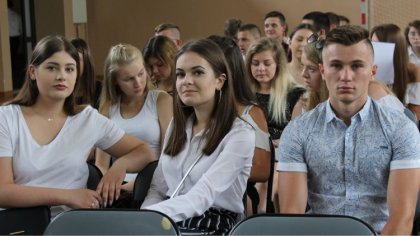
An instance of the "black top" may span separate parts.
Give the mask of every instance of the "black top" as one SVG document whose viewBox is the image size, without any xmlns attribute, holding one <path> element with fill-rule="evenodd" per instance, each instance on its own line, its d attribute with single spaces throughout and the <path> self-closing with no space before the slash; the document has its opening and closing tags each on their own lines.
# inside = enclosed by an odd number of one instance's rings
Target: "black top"
<svg viewBox="0 0 420 236">
<path fill-rule="evenodd" d="M 289 91 L 287 97 L 287 104 L 286 117 L 287 121 L 285 122 L 279 123 L 275 121 L 272 119 L 272 115 L 268 112 L 268 108 L 270 96 L 269 94 L 264 94 L 256 93 L 257 100 L 259 104 L 263 109 L 265 113 L 267 119 L 268 129 L 270 136 L 273 140 L 278 139 L 279 139 L 282 133 L 282 132 L 289 122 L 291 118 L 292 112 L 295 105 L 299 99 L 301 95 L 305 92 L 305 89 L 300 87 L 296 87 Z"/>
</svg>

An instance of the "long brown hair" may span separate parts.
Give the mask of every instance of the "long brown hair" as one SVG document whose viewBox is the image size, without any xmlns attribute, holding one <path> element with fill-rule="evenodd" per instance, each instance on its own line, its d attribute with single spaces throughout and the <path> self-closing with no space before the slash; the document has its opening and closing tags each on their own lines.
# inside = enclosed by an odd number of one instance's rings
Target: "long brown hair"
<svg viewBox="0 0 420 236">
<path fill-rule="evenodd" d="M 74 46 L 65 38 L 59 35 L 51 35 L 45 37 L 38 42 L 35 47 L 30 60 L 29 65 L 34 65 L 32 66 L 37 67 L 54 54 L 61 51 L 65 51 L 67 53 L 76 61 L 77 75 L 76 79 L 75 88 L 77 88 L 79 79 L 79 71 L 80 65 L 78 52 Z M 15 104 L 23 106 L 31 106 L 35 104 L 37 99 L 39 95 L 39 90 L 36 81 L 31 79 L 30 80 L 29 71 L 28 69 L 25 81 L 21 89 L 15 98 L 5 104 Z M 65 100 L 63 108 L 67 115 L 74 115 L 81 111 L 83 107 L 75 105 L 75 95 L 74 90 Z"/>
<path fill-rule="evenodd" d="M 376 35 L 380 42 L 388 42 L 395 43 L 395 48 L 393 60 L 394 68 L 394 83 L 392 89 L 394 93 L 402 103 L 404 103 L 407 86 L 408 82 L 413 82 L 409 75 L 408 66 L 409 59 L 408 58 L 407 43 L 405 37 L 400 29 L 397 25 L 393 24 L 383 24 L 374 27 L 370 33 L 370 38 L 374 34 Z"/>
<path fill-rule="evenodd" d="M 196 53 L 210 64 L 216 77 L 225 74 L 226 79 L 220 91 L 215 94 L 215 104 L 211 113 L 209 121 L 204 131 L 204 139 L 206 143 L 202 151 L 203 154 L 210 155 L 217 147 L 224 137 L 230 130 L 237 115 L 231 79 L 231 75 L 228 64 L 222 51 L 215 42 L 205 39 L 191 41 L 185 44 L 179 51 L 176 56 L 176 60 L 182 55 L 189 52 Z M 186 125 L 188 119 L 192 114 L 195 118 L 193 107 L 183 104 L 174 85 L 173 112 L 174 110 L 173 128 L 169 137 L 164 153 L 171 156 L 175 156 L 181 152 L 187 140 Z"/>
</svg>

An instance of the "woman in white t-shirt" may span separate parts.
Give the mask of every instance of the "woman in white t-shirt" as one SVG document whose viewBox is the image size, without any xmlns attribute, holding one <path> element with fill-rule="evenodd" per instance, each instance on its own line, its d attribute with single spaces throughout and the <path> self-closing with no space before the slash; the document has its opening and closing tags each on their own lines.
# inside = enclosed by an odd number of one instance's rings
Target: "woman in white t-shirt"
<svg viewBox="0 0 420 236">
<path fill-rule="evenodd" d="M 29 64 L 27 74 L 28 78 L 16 98 L 0 108 L 0 208 L 27 207 L 42 205 L 52 206 L 52 215 L 69 208 L 95 208 L 112 203 L 119 196 L 121 184 L 126 172 L 134 172 L 140 170 L 155 158 L 150 148 L 144 143 L 127 134 L 91 107 L 75 105 L 74 88 L 77 83 L 79 64 L 79 56 L 77 51 L 68 40 L 61 36 L 47 36 L 36 45 Z M 119 158 L 114 165 L 101 180 L 96 192 L 85 188 L 88 176 L 88 168 L 86 162 L 89 153 L 94 145 Z"/>
<path fill-rule="evenodd" d="M 202 39 L 189 42 L 182 47 L 176 56 L 176 89 L 174 93 L 174 118 L 170 124 L 166 135 L 162 153 L 147 196 L 142 207 L 163 212 L 175 221 L 183 232 L 195 231 L 210 234 L 226 234 L 233 226 L 238 218 L 244 211 L 242 200 L 251 168 L 255 145 L 255 133 L 251 125 L 239 118 L 235 106 L 230 70 L 222 51 L 213 41 Z"/>
<path fill-rule="evenodd" d="M 129 134 L 145 142 L 150 145 L 156 156 L 160 156 L 162 142 L 169 122 L 172 117 L 172 96 L 161 90 L 150 90 L 150 79 L 146 69 L 141 51 L 137 48 L 128 44 L 118 44 L 111 48 L 105 62 L 105 67 L 103 83 L 99 109 L 100 113 L 110 118 L 116 125 L 124 130 Z M 104 174 L 109 169 L 110 163 L 110 155 L 99 150 L 96 156 L 96 164 Z M 136 174 L 127 174 L 125 180 L 127 183 L 122 186 L 122 189 L 132 192 Z"/>
</svg>

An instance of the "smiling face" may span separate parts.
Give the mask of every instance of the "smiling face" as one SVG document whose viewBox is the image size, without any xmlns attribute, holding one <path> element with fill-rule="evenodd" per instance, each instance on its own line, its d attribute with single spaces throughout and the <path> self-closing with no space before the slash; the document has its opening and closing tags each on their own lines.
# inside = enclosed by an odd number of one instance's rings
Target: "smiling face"
<svg viewBox="0 0 420 236">
<path fill-rule="evenodd" d="M 320 67 L 321 74 L 326 83 L 329 93 L 330 101 L 333 106 L 338 104 L 353 105 L 357 107 L 362 107 L 368 96 L 368 88 L 369 82 L 373 79 L 376 72 L 376 66 L 373 65 L 373 58 L 371 50 L 365 42 L 361 41 L 361 42 L 348 46 L 337 44 L 331 44 L 324 48 L 322 53 L 323 63 Z"/>
<path fill-rule="evenodd" d="M 285 29 L 283 25 L 281 23 L 279 18 L 277 17 L 268 17 L 264 22 L 264 30 L 267 37 L 275 38 L 279 40 L 281 42 L 283 39 L 283 37 Z"/>
<path fill-rule="evenodd" d="M 39 91 L 40 96 L 48 99 L 55 100 L 63 100 L 69 96 L 73 92 L 77 77 L 77 69 L 76 62 L 66 51 L 60 51 L 55 53 L 50 57 L 43 62 L 37 67 L 33 65 L 29 65 L 28 67 L 30 79 L 35 80 Z"/>
<path fill-rule="evenodd" d="M 266 50 L 261 52 L 254 54 L 251 60 L 251 69 L 252 77 L 261 84 L 270 84 L 274 77 L 276 73 L 277 66 L 273 56 L 273 54 L 270 50 Z"/>
<path fill-rule="evenodd" d="M 312 31 L 308 29 L 299 29 L 301 30 L 297 30 L 291 39 L 290 46 L 291 51 L 292 53 L 293 59 L 297 59 L 299 61 L 301 60 L 303 49 L 307 44 L 307 39 L 312 35 Z"/>
<path fill-rule="evenodd" d="M 192 106 L 196 109 L 204 109 L 213 110 L 216 90 L 220 90 L 222 87 L 225 79 L 224 75 L 217 76 L 209 63 L 205 59 L 195 52 L 187 52 L 178 57 L 176 64 L 176 87 L 178 95 L 183 103 L 188 106 Z"/>
<path fill-rule="evenodd" d="M 123 95 L 129 98 L 138 97 L 144 95 L 145 89 L 147 85 L 147 74 L 142 60 L 139 58 L 126 65 L 120 67 L 117 73 L 116 79 L 116 83 L 123 93 Z"/>
<path fill-rule="evenodd" d="M 301 61 L 303 66 L 302 75 L 304 79 L 304 83 L 306 88 L 313 91 L 319 92 L 321 84 L 322 77 L 319 68 L 318 64 L 316 64 L 308 59 L 305 53 L 303 53 Z"/>
</svg>

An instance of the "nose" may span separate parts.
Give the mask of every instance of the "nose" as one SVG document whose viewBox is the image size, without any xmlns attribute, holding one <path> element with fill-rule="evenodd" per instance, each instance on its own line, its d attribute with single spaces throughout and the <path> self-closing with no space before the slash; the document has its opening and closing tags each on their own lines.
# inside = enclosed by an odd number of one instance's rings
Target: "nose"
<svg viewBox="0 0 420 236">
<path fill-rule="evenodd" d="M 193 80 L 192 76 L 190 76 L 187 74 L 186 74 L 183 80 L 183 84 L 185 85 L 189 85 L 193 84 Z"/>
<path fill-rule="evenodd" d="M 141 77 L 140 76 L 136 76 L 134 80 L 133 79 L 133 83 L 134 87 L 139 87 L 139 86 L 141 83 Z"/>
<path fill-rule="evenodd" d="M 63 69 L 57 70 L 56 77 L 57 80 L 61 81 L 65 81 L 67 76 L 67 72 L 64 70 L 66 70 L 65 68 Z"/>
<path fill-rule="evenodd" d="M 158 67 L 154 65 L 152 68 L 152 73 L 154 74 L 158 74 Z"/>
<path fill-rule="evenodd" d="M 353 72 L 351 68 L 348 66 L 346 66 L 346 68 L 345 66 L 341 72 L 340 76 L 340 80 L 344 81 L 348 81 L 352 80 L 353 76 Z"/>
<path fill-rule="evenodd" d="M 302 70 L 301 75 L 302 77 L 307 78 L 309 77 L 309 73 L 308 75 L 307 70 L 308 69 L 305 65 Z"/>
</svg>

